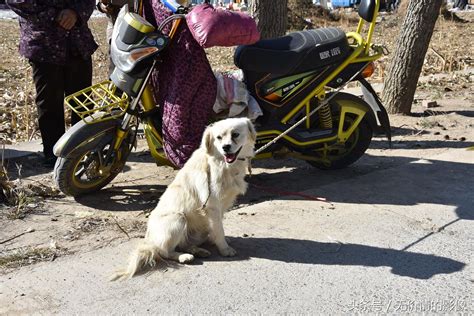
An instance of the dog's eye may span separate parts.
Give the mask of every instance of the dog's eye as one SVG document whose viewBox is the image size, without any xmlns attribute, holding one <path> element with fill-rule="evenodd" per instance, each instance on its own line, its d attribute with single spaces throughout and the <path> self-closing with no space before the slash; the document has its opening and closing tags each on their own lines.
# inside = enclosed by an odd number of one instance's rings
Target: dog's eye
<svg viewBox="0 0 474 316">
<path fill-rule="evenodd" d="M 222 140 L 222 136 L 218 136 L 216 137 L 218 140 Z"/>
<path fill-rule="evenodd" d="M 235 132 L 233 133 L 232 133 L 231 137 L 234 138 L 236 138 L 240 136 L 240 134 Z"/>
</svg>

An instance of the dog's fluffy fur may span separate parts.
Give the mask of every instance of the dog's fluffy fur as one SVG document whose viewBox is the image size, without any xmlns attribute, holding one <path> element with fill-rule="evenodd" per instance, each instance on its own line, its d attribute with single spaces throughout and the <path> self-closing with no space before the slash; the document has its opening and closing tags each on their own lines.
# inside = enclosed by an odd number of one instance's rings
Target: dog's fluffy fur
<svg viewBox="0 0 474 316">
<path fill-rule="evenodd" d="M 214 243 L 222 256 L 234 256 L 237 252 L 226 242 L 223 226 L 223 213 L 232 206 L 237 196 L 246 192 L 247 184 L 244 179 L 250 158 L 253 157 L 256 133 L 250 120 L 243 118 L 233 118 L 216 122 L 208 127 L 205 131 L 200 148 L 196 150 L 161 197 L 157 206 L 150 215 L 145 239 L 131 257 L 127 269 L 118 273 L 111 279 L 129 278 L 147 266 L 154 266 L 159 258 L 175 260 L 181 263 L 190 263 L 195 257 L 205 257 L 210 255 L 209 251 L 198 246 L 207 241 Z"/>
</svg>

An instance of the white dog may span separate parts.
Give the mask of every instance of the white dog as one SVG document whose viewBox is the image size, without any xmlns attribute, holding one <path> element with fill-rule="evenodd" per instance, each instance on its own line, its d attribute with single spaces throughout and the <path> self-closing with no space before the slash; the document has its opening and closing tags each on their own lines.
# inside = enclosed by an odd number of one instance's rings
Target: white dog
<svg viewBox="0 0 474 316">
<path fill-rule="evenodd" d="M 247 184 L 244 179 L 250 158 L 254 156 L 254 148 L 256 137 L 256 132 L 250 120 L 246 118 L 232 118 L 219 121 L 211 125 L 205 130 L 200 148 L 196 150 L 161 197 L 157 206 L 150 215 L 145 239 L 132 256 L 127 269 L 118 273 L 111 279 L 129 278 L 145 267 L 155 265 L 157 259 L 164 258 L 186 263 L 193 261 L 195 257 L 205 257 L 210 255 L 209 251 L 198 246 L 207 241 L 214 243 L 222 256 L 233 256 L 237 253 L 226 241 L 222 222 L 224 212 L 232 206 L 237 196 L 246 192 Z"/>
</svg>

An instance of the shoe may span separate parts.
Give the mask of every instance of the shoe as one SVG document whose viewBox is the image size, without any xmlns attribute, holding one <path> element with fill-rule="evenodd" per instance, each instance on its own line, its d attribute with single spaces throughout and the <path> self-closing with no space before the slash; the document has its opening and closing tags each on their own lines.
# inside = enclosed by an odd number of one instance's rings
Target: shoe
<svg viewBox="0 0 474 316">
<path fill-rule="evenodd" d="M 56 164 L 57 157 L 53 156 L 54 157 L 45 157 L 43 161 L 42 162 L 42 166 L 46 168 L 50 169 L 54 168 L 55 162 Z"/>
</svg>

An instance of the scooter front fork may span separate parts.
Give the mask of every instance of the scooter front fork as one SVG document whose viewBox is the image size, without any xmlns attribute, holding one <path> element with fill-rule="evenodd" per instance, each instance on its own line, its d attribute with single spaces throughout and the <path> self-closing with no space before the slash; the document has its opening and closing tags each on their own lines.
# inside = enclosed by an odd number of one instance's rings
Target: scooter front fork
<svg viewBox="0 0 474 316">
<path fill-rule="evenodd" d="M 131 104 L 128 109 L 133 112 L 137 107 L 138 103 L 140 100 L 143 108 L 145 112 L 152 111 L 155 107 L 152 89 L 150 85 L 146 84 L 140 92 L 138 96 L 134 98 Z M 124 116 L 120 126 L 116 131 L 116 135 L 114 139 L 113 146 L 113 154 L 117 155 L 122 144 L 124 139 L 126 138 L 130 130 L 130 122 L 134 114 L 126 113 Z"/>
</svg>

